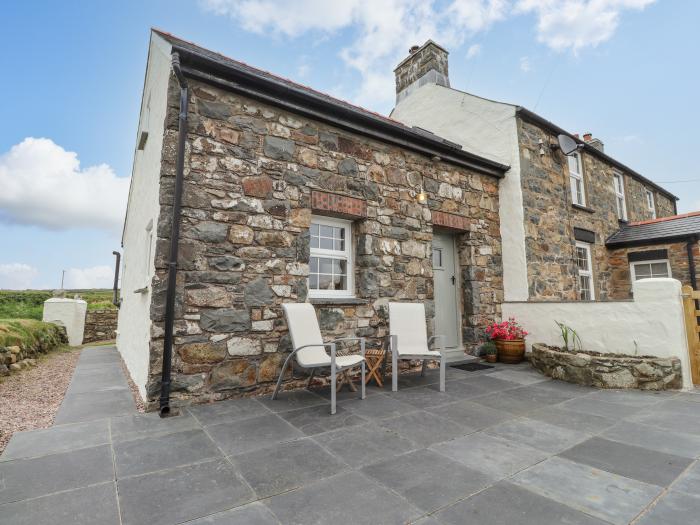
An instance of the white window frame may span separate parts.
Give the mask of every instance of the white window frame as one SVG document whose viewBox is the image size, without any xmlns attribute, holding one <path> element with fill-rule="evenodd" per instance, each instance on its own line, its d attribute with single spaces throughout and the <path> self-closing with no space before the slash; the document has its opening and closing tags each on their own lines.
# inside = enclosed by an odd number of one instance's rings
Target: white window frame
<svg viewBox="0 0 700 525">
<path fill-rule="evenodd" d="M 595 300 L 595 291 L 593 275 L 592 256 L 592 244 L 584 242 L 576 242 L 576 248 L 582 248 L 586 251 L 588 270 L 581 270 L 576 263 L 577 273 L 577 286 L 579 294 L 579 300 L 591 301 Z M 580 276 L 588 276 L 590 283 L 590 299 L 580 299 L 580 293 L 581 289 L 580 282 Z"/>
<path fill-rule="evenodd" d="M 579 206 L 586 206 L 586 195 L 583 171 L 583 162 L 581 154 L 579 152 L 575 152 L 568 156 L 577 158 L 578 162 L 579 172 L 572 171 L 571 166 L 567 158 L 567 168 L 569 172 L 570 187 L 570 191 L 572 199 L 572 203 Z M 576 189 L 576 182 L 580 182 L 581 188 L 581 202 L 578 201 L 578 193 Z"/>
<path fill-rule="evenodd" d="M 630 269 L 631 281 L 634 282 L 637 280 L 636 276 L 636 272 L 635 265 L 648 265 L 660 263 L 665 263 L 667 270 L 667 277 L 672 277 L 672 274 L 669 259 L 657 259 L 655 260 L 651 260 L 635 261 L 630 263 Z"/>
<path fill-rule="evenodd" d="M 345 260 L 347 269 L 347 290 L 319 290 L 311 289 L 307 279 L 308 295 L 311 298 L 355 298 L 354 279 L 354 261 L 352 249 L 353 244 L 352 229 L 352 221 L 321 216 L 312 215 L 311 220 L 311 224 L 315 224 L 343 228 L 345 229 L 345 251 L 321 249 L 322 248 L 310 248 L 310 257 L 320 257 Z"/>
<path fill-rule="evenodd" d="M 647 189 L 645 190 L 646 194 L 647 207 L 650 212 L 651 212 L 652 216 L 652 219 L 656 219 L 655 198 L 653 191 Z"/>
<path fill-rule="evenodd" d="M 613 171 L 613 187 L 615 195 L 617 214 L 618 219 L 626 221 L 627 219 L 627 212 L 625 191 L 624 178 L 622 173 L 617 171 Z"/>
</svg>

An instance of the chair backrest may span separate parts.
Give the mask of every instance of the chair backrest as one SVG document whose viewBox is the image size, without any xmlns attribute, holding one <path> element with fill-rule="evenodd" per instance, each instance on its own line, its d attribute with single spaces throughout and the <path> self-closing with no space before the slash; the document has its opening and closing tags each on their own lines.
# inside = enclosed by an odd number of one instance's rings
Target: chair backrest
<svg viewBox="0 0 700 525">
<path fill-rule="evenodd" d="M 289 330 L 293 348 L 297 348 L 307 345 L 319 345 L 323 344 L 323 340 L 314 308 L 312 304 L 308 303 L 284 303 L 283 307 Z M 298 362 L 303 366 L 307 363 L 314 363 L 330 361 L 330 358 L 324 347 L 318 346 L 306 348 L 298 352 L 296 356 Z"/>
<path fill-rule="evenodd" d="M 389 302 L 389 311 L 390 335 L 397 335 L 398 354 L 412 354 L 425 353 L 428 349 L 427 331 L 425 313 L 425 308 L 423 303 L 401 303 Z"/>
</svg>

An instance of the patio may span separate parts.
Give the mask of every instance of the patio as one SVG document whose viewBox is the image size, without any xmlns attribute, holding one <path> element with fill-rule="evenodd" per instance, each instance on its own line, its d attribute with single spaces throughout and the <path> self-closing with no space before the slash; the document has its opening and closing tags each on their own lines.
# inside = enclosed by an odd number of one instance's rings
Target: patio
<svg viewBox="0 0 700 525">
<path fill-rule="evenodd" d="M 137 414 L 115 348 L 84 349 L 72 383 L 52 428 L 15 434 L 0 460 L 0 522 L 16 524 L 70 523 L 75 524 L 273 524 L 416 523 L 421 525 L 450 524 L 670 524 L 695 522 L 700 512 L 700 394 L 690 393 L 646 393 L 634 391 L 599 391 L 550 380 L 520 364 L 473 372 L 447 368 L 447 392 L 438 392 L 438 373 L 399 378 L 399 393 L 369 387 L 367 400 L 361 401 L 345 391 L 339 397 L 337 415 L 329 416 L 329 390 L 286 392 L 275 402 L 263 398 L 234 400 L 184 410 L 181 416 L 162 420 L 155 414 Z"/>
</svg>

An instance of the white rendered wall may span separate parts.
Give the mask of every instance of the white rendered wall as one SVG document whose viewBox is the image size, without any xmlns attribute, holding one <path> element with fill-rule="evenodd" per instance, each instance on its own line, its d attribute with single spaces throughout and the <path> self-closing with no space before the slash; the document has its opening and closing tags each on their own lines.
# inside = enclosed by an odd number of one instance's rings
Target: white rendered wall
<svg viewBox="0 0 700 525">
<path fill-rule="evenodd" d="M 692 388 L 689 356 L 684 321 L 680 281 L 669 278 L 645 279 L 633 283 L 634 300 L 621 302 L 526 302 L 502 303 L 503 318 L 515 317 L 529 333 L 526 340 L 529 352 L 533 343 L 542 343 L 555 346 L 562 346 L 560 331 L 554 321 L 559 321 L 576 330 L 581 340 L 583 350 L 632 355 L 651 355 L 661 357 L 678 357 L 681 361 L 684 388 Z"/>
<path fill-rule="evenodd" d="M 420 87 L 398 103 L 390 116 L 408 125 L 420 127 L 461 145 L 465 150 L 510 166 L 511 168 L 499 183 L 500 221 L 505 301 L 524 301 L 529 298 L 525 242 L 524 213 L 523 209 L 519 150 L 515 106 L 489 100 L 453 89 L 431 84 Z"/>
<path fill-rule="evenodd" d="M 121 286 L 121 303 L 118 320 L 117 347 L 141 395 L 145 398 L 145 387 L 148 375 L 150 331 L 151 280 L 155 273 L 154 261 L 156 234 L 159 212 L 159 195 L 162 147 L 167 103 L 167 88 L 170 71 L 170 45 L 152 32 L 137 137 L 137 144 L 142 131 L 147 131 L 149 135 L 144 150 L 135 150 L 130 191 L 122 242 L 123 248 Z"/>
<path fill-rule="evenodd" d="M 79 299 L 53 298 L 44 301 L 42 321 L 59 324 L 65 326 L 70 346 L 80 346 L 83 340 L 86 314 L 87 308 L 87 302 Z"/>
</svg>

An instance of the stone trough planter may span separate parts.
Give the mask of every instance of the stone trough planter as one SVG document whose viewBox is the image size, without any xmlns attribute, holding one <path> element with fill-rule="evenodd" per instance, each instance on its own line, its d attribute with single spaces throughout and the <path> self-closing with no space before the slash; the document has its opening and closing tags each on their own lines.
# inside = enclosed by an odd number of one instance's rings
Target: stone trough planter
<svg viewBox="0 0 700 525">
<path fill-rule="evenodd" d="M 651 356 L 635 356 L 620 354 L 605 354 L 587 351 L 568 351 L 558 347 L 553 347 L 542 344 L 533 344 L 530 359 L 532 366 L 545 375 L 557 379 L 577 384 L 602 388 L 656 390 L 678 389 L 682 387 L 681 363 L 678 357 L 663 358 Z"/>
</svg>

